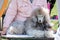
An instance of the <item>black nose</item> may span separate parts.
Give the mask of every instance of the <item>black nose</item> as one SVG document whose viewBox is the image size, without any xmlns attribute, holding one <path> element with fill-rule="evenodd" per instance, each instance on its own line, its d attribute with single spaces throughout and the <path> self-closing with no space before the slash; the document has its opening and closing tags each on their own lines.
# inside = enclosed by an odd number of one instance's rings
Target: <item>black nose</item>
<svg viewBox="0 0 60 40">
<path fill-rule="evenodd" d="M 39 20 L 39 23 L 41 23 L 41 20 Z"/>
</svg>

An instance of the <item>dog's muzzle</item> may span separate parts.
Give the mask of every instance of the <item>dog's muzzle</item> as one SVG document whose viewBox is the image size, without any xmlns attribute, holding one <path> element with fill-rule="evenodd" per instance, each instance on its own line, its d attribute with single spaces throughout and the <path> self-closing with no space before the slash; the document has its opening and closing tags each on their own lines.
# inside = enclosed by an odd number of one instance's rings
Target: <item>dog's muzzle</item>
<svg viewBox="0 0 60 40">
<path fill-rule="evenodd" d="M 43 23 L 44 19 L 44 16 L 42 15 L 38 15 L 36 16 L 37 20 L 38 23 Z"/>
</svg>

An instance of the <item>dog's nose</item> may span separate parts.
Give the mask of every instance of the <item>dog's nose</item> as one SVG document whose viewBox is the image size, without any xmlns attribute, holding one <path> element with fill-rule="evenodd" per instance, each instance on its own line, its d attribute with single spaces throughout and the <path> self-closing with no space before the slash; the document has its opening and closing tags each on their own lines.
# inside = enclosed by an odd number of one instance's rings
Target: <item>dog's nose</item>
<svg viewBox="0 0 60 40">
<path fill-rule="evenodd" d="M 41 23 L 41 20 L 37 21 L 40 23 Z"/>
</svg>

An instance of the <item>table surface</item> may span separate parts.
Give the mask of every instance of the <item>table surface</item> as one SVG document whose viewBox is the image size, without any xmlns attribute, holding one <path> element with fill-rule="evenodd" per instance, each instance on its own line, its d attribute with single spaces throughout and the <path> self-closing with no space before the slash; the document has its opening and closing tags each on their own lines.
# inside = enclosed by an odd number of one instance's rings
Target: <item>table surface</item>
<svg viewBox="0 0 60 40">
<path fill-rule="evenodd" d="M 35 38 L 33 36 L 25 35 L 3 35 L 0 37 L 9 38 Z"/>
<path fill-rule="evenodd" d="M 11 40 L 12 39 L 16 40 L 19 39 L 23 39 L 26 40 L 24 39 L 29 40 L 54 40 L 54 38 L 34 38 L 33 36 L 23 35 L 4 35 L 0 36 L 3 38 L 7 38 Z"/>
<path fill-rule="evenodd" d="M 25 35 L 3 35 L 0 37 L 12 38 L 33 38 L 33 36 Z"/>
</svg>

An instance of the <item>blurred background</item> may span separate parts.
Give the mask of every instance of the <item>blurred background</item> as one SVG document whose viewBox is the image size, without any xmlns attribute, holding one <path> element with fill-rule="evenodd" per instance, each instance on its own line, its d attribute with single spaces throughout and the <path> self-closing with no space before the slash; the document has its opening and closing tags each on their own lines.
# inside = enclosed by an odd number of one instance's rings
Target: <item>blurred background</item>
<svg viewBox="0 0 60 40">
<path fill-rule="evenodd" d="M 47 4 L 49 11 L 50 9 L 50 14 L 51 22 L 53 26 L 52 29 L 56 31 L 59 25 L 58 18 L 58 14 L 57 7 L 56 0 L 47 0 Z M 7 5 L 8 3 L 7 7 L 6 7 L 4 12 L 3 13 L 2 17 L 0 19 L 0 31 L 1 31 L 3 27 L 2 28 L 3 22 L 3 20 L 5 16 L 5 14 L 8 8 L 10 1 L 11 0 L 8 0 Z M 0 11 L 2 7 L 2 5 L 4 2 L 4 0 L 0 0 Z M 2 40 L 4 40 L 3 38 Z"/>
</svg>

